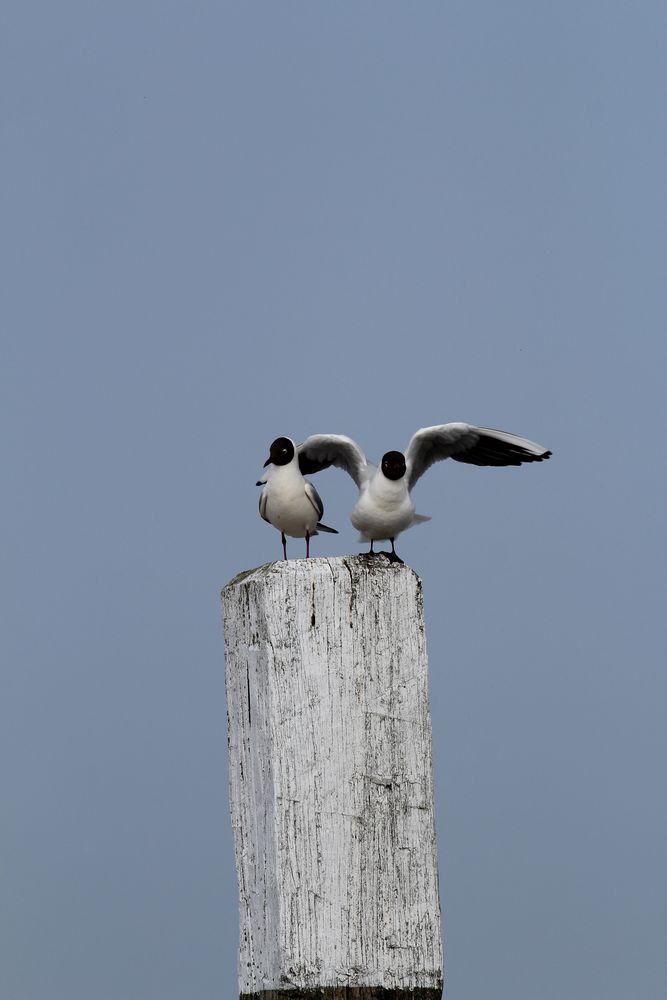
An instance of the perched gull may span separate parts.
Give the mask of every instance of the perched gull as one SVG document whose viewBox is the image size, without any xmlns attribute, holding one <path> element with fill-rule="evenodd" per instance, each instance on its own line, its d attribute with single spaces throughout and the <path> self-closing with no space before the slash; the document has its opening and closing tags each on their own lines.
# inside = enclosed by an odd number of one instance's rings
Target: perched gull
<svg viewBox="0 0 667 1000">
<path fill-rule="evenodd" d="M 269 457 L 264 465 L 269 471 L 256 483 L 263 486 L 259 501 L 260 516 L 280 531 L 285 561 L 287 559 L 286 536 L 306 539 L 306 558 L 309 558 L 309 539 L 320 532 L 339 533 L 335 530 L 319 522 L 324 510 L 322 501 L 313 485 L 304 479 L 300 470 L 294 442 L 286 437 L 279 437 L 271 444 Z"/>
<path fill-rule="evenodd" d="M 372 465 L 355 442 L 347 436 L 321 434 L 308 437 L 297 449 L 299 470 L 304 474 L 314 473 L 333 465 L 348 472 L 359 489 L 359 496 L 350 516 L 353 526 L 360 531 L 360 541 L 370 541 L 370 554 L 373 554 L 373 542 L 388 539 L 392 547 L 391 553 L 386 553 L 390 560 L 401 562 L 395 551 L 394 540 L 404 530 L 431 518 L 416 513 L 410 493 L 415 484 L 433 463 L 449 458 L 465 463 L 483 466 L 514 466 L 548 459 L 552 453 L 540 445 L 523 438 L 502 431 L 456 422 L 421 429 L 414 434 L 405 452 L 389 451 L 385 453 L 379 467 Z"/>
</svg>

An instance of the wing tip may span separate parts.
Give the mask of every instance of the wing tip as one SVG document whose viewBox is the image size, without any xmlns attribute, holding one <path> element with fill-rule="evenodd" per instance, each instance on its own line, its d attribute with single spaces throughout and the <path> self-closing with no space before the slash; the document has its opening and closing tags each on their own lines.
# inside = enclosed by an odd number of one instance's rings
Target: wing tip
<svg viewBox="0 0 667 1000">
<path fill-rule="evenodd" d="M 548 460 L 552 456 L 553 452 L 547 449 L 539 453 L 531 453 L 522 460 L 525 462 L 530 462 L 534 461 L 539 462 Z"/>
</svg>

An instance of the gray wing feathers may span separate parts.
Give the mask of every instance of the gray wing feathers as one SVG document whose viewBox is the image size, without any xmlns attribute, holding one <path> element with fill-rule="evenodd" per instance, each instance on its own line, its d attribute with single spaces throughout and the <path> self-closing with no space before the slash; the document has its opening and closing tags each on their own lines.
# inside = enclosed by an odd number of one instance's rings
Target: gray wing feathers
<svg viewBox="0 0 667 1000">
<path fill-rule="evenodd" d="M 331 528 L 319 522 L 324 512 L 323 503 L 316 489 L 309 481 L 305 481 L 305 490 L 308 498 L 318 515 L 318 520 L 317 529 L 312 534 L 318 534 L 318 531 L 323 531 L 327 533 L 338 533 L 337 529 Z"/>
<path fill-rule="evenodd" d="M 266 510 L 267 498 L 266 491 L 267 490 L 263 489 L 260 494 L 259 501 L 259 512 L 261 517 L 270 524 L 268 517 L 267 519 L 266 515 Z"/>
<path fill-rule="evenodd" d="M 307 497 L 317 514 L 318 520 L 322 517 L 324 510 L 323 503 L 315 487 L 309 482 L 305 480 L 305 491 Z"/>
<path fill-rule="evenodd" d="M 409 488 L 411 489 L 417 481 L 432 464 L 450 457 L 460 462 L 482 466 L 518 466 L 525 463 L 547 460 L 552 453 L 539 444 L 506 432 L 462 423 L 449 423 L 419 430 L 412 438 L 405 453 Z"/>
<path fill-rule="evenodd" d="M 300 469 L 303 475 L 311 474 L 320 471 L 333 465 L 346 471 L 360 488 L 368 476 L 368 464 L 364 454 L 356 443 L 347 436 L 339 435 L 320 434 L 308 437 L 297 449 Z"/>
</svg>

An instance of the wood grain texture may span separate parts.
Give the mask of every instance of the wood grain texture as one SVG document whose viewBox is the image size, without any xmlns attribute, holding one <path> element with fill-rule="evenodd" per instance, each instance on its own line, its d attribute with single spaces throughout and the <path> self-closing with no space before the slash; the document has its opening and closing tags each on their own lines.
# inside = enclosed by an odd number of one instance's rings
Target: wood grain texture
<svg viewBox="0 0 667 1000">
<path fill-rule="evenodd" d="M 358 987 L 350 986 L 328 987 L 319 987 L 271 990 L 251 993 L 244 993 L 240 995 L 240 1000 L 439 1000 L 442 996 L 442 990 L 441 986 L 433 988 L 389 988 L 377 986 Z"/>
<path fill-rule="evenodd" d="M 432 785 L 431 731 L 427 696 L 427 664 L 420 579 L 406 566 L 361 556 L 275 562 L 236 577 L 223 591 L 230 770 L 230 798 L 240 896 L 239 990 L 251 996 L 389 997 L 439 997 L 442 983 L 442 952 Z"/>
</svg>

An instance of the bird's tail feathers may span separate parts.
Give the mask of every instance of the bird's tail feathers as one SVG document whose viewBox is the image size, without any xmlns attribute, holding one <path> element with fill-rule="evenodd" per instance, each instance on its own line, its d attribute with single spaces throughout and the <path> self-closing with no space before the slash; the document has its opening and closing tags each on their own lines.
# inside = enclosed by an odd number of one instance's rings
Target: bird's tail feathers
<svg viewBox="0 0 667 1000">
<path fill-rule="evenodd" d="M 415 525 L 430 521 L 432 518 L 429 516 L 419 514 L 415 514 L 413 518 L 412 525 Z"/>
<path fill-rule="evenodd" d="M 332 528 L 321 523 L 318 523 L 316 526 L 317 529 L 326 533 L 335 533 L 335 534 L 339 533 L 337 529 Z"/>
</svg>

